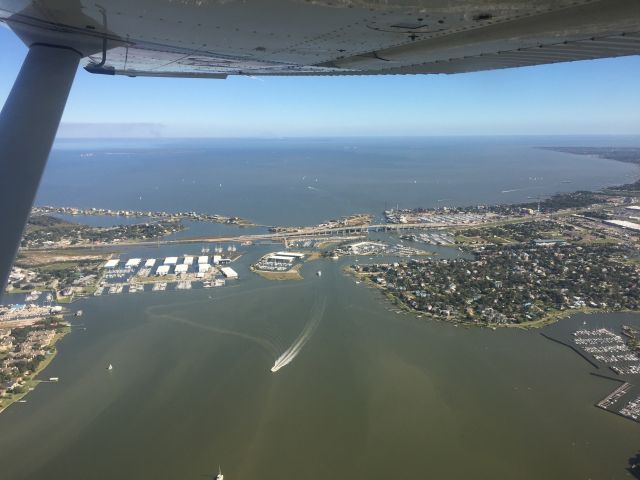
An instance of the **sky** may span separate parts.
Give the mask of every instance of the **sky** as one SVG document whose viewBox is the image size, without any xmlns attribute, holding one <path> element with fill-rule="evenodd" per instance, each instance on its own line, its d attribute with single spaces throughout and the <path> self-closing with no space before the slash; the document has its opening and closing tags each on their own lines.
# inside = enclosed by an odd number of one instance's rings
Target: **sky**
<svg viewBox="0 0 640 480">
<path fill-rule="evenodd" d="M 57 137 L 268 137 L 498 135 L 551 135 L 640 134 L 640 56 L 628 57 L 453 75 L 330 77 L 230 77 L 225 80 L 201 79 L 163 79 L 92 75 L 79 68 Z M 10 30 L 0 27 L 0 102 L 4 103 L 26 53 L 26 48 Z"/>
</svg>

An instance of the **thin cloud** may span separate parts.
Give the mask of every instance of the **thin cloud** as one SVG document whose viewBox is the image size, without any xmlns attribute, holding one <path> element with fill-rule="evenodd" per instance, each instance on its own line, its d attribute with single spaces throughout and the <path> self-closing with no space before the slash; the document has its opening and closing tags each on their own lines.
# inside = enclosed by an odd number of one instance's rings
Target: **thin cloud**
<svg viewBox="0 0 640 480">
<path fill-rule="evenodd" d="M 164 136 L 166 128 L 163 124 L 157 123 L 61 123 L 57 136 L 60 138 L 159 138 Z"/>
</svg>

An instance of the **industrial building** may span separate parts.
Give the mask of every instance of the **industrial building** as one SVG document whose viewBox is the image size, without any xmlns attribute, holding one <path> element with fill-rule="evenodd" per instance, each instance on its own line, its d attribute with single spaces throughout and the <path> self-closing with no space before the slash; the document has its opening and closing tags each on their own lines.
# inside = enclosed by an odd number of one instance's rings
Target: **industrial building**
<svg viewBox="0 0 640 480">
<path fill-rule="evenodd" d="M 266 254 L 255 266 L 256 269 L 264 271 L 279 272 L 286 272 L 292 269 L 294 263 L 300 261 L 305 257 L 305 253 L 280 251 L 275 253 Z"/>
<path fill-rule="evenodd" d="M 113 260 L 108 260 L 104 266 L 104 268 L 108 269 L 112 269 L 116 267 L 118 265 L 119 261 L 119 259 L 111 259 Z"/>
<path fill-rule="evenodd" d="M 226 278 L 230 278 L 233 279 L 238 278 L 238 275 L 236 271 L 229 267 L 223 267 L 222 266 L 221 271 Z"/>
<path fill-rule="evenodd" d="M 178 260 L 178 257 L 166 257 L 164 261 L 164 265 L 176 265 Z"/>
<path fill-rule="evenodd" d="M 623 228 L 636 231 L 640 231 L 640 224 L 623 220 L 605 220 L 604 223 L 607 224 L 612 225 Z"/>
<path fill-rule="evenodd" d="M 141 259 L 139 258 L 130 258 L 125 264 L 125 268 L 133 268 L 139 266 L 141 262 Z"/>
<path fill-rule="evenodd" d="M 156 271 L 156 275 L 161 276 L 167 275 L 169 273 L 170 267 L 169 265 L 162 265 L 158 267 Z"/>
<path fill-rule="evenodd" d="M 292 264 L 295 258 L 290 256 L 285 256 L 278 254 L 274 254 L 267 257 L 266 260 L 267 263 L 280 264 L 284 264 L 288 265 Z"/>
</svg>

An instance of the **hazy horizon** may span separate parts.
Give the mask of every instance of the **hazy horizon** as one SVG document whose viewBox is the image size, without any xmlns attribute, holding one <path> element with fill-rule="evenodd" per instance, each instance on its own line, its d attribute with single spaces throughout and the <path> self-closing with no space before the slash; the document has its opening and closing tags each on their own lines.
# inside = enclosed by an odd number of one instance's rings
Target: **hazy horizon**
<svg viewBox="0 0 640 480">
<path fill-rule="evenodd" d="M 129 139 L 133 140 L 140 139 L 195 139 L 272 139 L 276 140 L 283 139 L 295 139 L 372 138 L 391 138 L 395 139 L 404 138 L 531 138 L 578 138 L 582 137 L 586 138 L 605 137 L 636 138 L 640 139 L 640 132 L 636 133 L 568 133 L 556 134 L 534 133 L 473 133 L 425 134 L 355 134 L 321 134 L 313 135 L 309 134 L 273 135 L 258 135 L 254 134 L 217 136 L 219 135 L 200 136 L 192 135 L 131 135 L 132 131 L 139 131 L 147 126 L 140 124 L 117 123 L 100 125 L 89 123 L 87 124 L 61 124 L 55 140 L 112 139 L 116 140 Z M 123 132 L 118 135 L 108 134 L 123 128 L 128 128 L 130 132 Z M 165 126 L 157 124 L 152 126 L 161 129 Z M 85 130 L 85 134 L 71 133 Z M 98 131 L 99 128 L 103 129 L 107 127 L 107 131 Z"/>
</svg>

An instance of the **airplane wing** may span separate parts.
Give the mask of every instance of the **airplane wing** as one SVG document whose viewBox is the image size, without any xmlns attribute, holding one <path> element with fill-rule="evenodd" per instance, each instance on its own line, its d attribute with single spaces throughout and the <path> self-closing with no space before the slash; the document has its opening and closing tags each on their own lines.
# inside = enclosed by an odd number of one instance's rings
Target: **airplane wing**
<svg viewBox="0 0 640 480">
<path fill-rule="evenodd" d="M 65 37 L 83 47 L 84 63 L 91 72 L 137 76 L 222 78 L 228 75 L 314 75 L 447 74 L 638 54 L 640 50 L 640 2 L 636 0 L 323 0 L 111 0 L 102 4 L 79 0 L 0 0 L 0 17 L 28 42 L 58 42 Z M 105 62 L 101 65 L 103 40 L 106 44 Z"/>
</svg>

